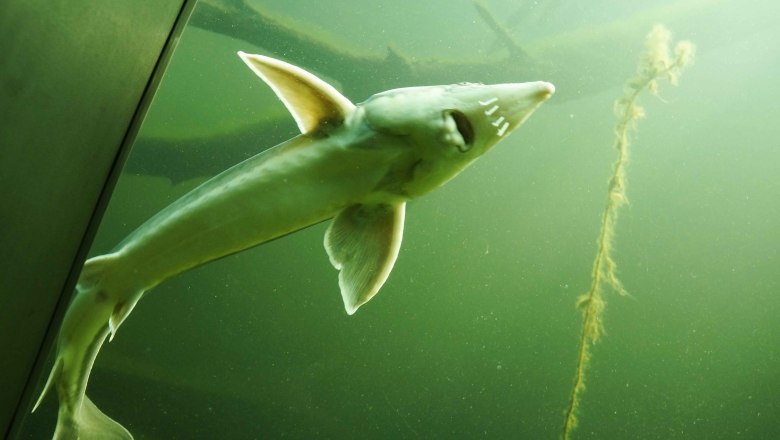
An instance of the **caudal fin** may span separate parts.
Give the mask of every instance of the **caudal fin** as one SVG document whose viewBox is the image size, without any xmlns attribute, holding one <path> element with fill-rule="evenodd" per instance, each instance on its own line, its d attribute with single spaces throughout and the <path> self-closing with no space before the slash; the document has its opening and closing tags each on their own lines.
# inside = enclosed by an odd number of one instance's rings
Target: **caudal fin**
<svg viewBox="0 0 780 440">
<path fill-rule="evenodd" d="M 76 415 L 61 414 L 58 418 L 57 426 L 52 440 L 133 440 L 132 435 L 122 426 L 99 410 L 89 398 L 85 395 L 80 409 Z"/>
<path fill-rule="evenodd" d="M 88 381 L 94 362 L 103 343 L 109 334 L 113 335 L 142 295 L 143 291 L 132 287 L 132 282 L 127 280 L 120 269 L 122 263 L 120 254 L 110 254 L 90 259 L 86 262 L 78 281 L 77 291 L 66 312 L 58 335 L 56 361 L 42 393 L 34 408 L 38 407 L 49 389 L 56 389 L 59 401 L 59 412 L 54 439 L 69 440 L 114 439 L 133 439 L 128 431 L 103 413 L 85 396 Z"/>
<path fill-rule="evenodd" d="M 62 358 L 58 357 L 51 371 L 43 390 L 42 391 L 31 412 L 35 412 L 42 402 L 50 389 L 51 389 L 58 376 L 61 372 L 62 368 Z"/>
</svg>

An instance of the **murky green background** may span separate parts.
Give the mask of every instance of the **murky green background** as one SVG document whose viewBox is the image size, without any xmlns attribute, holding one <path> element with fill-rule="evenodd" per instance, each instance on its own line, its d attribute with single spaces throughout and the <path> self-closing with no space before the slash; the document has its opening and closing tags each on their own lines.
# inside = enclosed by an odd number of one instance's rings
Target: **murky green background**
<svg viewBox="0 0 780 440">
<path fill-rule="evenodd" d="M 630 204 L 622 209 L 616 235 L 616 261 L 631 298 L 608 297 L 606 336 L 595 348 L 575 439 L 780 439 L 780 115 L 780 7 L 771 1 L 545 2 L 491 0 L 484 3 L 536 59 L 544 60 L 546 48 L 620 29 L 620 39 L 605 47 L 584 45 L 569 69 L 607 84 L 598 90 L 561 90 L 507 140 L 442 189 L 410 203 L 400 258 L 381 293 L 351 318 L 344 312 L 336 276 L 321 245 L 326 223 L 186 273 L 151 291 L 99 356 L 88 389 L 92 400 L 140 439 L 330 438 L 334 439 L 479 438 L 557 439 L 573 378 L 581 318 L 574 306 L 576 297 L 587 290 L 608 177 L 614 160 L 612 103 L 635 68 L 647 32 L 655 22 L 667 22 L 676 37 L 693 40 L 698 48 L 696 63 L 684 72 L 679 88 L 661 82 L 659 99 L 643 96 L 648 117 L 639 123 L 627 176 Z M 170 170 L 186 169 L 205 160 L 240 161 L 229 142 L 252 142 L 258 152 L 297 132 L 284 107 L 235 55 L 236 50 L 279 56 L 272 41 L 260 48 L 192 27 L 185 32 L 138 142 L 152 138 L 174 143 L 189 159 L 169 163 L 148 155 L 131 154 L 91 253 L 104 254 L 149 217 L 206 178 L 181 179 L 133 172 L 157 160 Z M 389 44 L 409 57 L 481 60 L 502 56 L 502 48 L 469 1 L 369 1 L 256 2 L 259 8 L 354 53 L 384 55 Z M 50 398 L 26 427 L 30 439 L 50 436 L 56 417 L 56 399 Z M 228 135 L 260 120 L 274 125 L 274 135 L 249 139 Z M 225 148 L 186 154 L 194 139 L 225 135 Z M 587 59 L 607 57 L 611 62 L 582 69 Z M 547 76 L 514 80 L 557 80 L 553 72 Z M 368 96 L 348 96 L 357 103 Z"/>
</svg>

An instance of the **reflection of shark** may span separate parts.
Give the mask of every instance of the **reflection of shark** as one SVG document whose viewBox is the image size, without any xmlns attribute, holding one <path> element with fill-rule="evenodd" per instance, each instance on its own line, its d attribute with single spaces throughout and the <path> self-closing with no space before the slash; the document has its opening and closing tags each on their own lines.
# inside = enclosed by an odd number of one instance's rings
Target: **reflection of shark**
<svg viewBox="0 0 780 440">
<path fill-rule="evenodd" d="M 167 279 L 199 265 L 254 246 L 333 217 L 324 239 L 331 263 L 339 270 L 339 286 L 348 315 L 374 296 L 386 280 L 396 259 L 401 242 L 406 201 L 441 186 L 517 127 L 555 90 L 551 84 L 543 82 L 492 85 L 466 84 L 398 89 L 377 94 L 356 106 L 327 83 L 299 68 L 268 57 L 238 53 L 245 63 L 273 89 L 295 118 L 302 134 L 225 171 L 179 199 L 139 227 L 113 253 L 88 259 L 78 281 L 77 292 L 65 315 L 58 339 L 56 361 L 36 408 L 52 385 L 57 389 L 60 407 L 55 435 L 56 439 L 133 438 L 124 428 L 99 411 L 85 395 L 88 376 L 101 345 L 110 333 L 111 339 L 144 293 Z"/>
</svg>

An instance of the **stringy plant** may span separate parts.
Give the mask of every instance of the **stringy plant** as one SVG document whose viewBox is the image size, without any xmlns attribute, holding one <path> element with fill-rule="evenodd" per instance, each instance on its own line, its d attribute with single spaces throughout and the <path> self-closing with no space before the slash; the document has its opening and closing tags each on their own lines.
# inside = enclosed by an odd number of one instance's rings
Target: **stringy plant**
<svg viewBox="0 0 780 440">
<path fill-rule="evenodd" d="M 591 348 L 604 333 L 603 316 L 605 305 L 604 291 L 609 288 L 623 296 L 629 295 L 617 275 L 616 264 L 612 256 L 613 242 L 618 210 L 627 201 L 625 189 L 629 142 L 629 131 L 635 127 L 636 121 L 645 116 L 644 110 L 635 102 L 642 91 L 647 90 L 657 97 L 657 80 L 667 77 L 672 85 L 677 85 L 682 69 L 693 60 L 694 45 L 688 41 L 677 42 L 673 58 L 670 53 L 671 34 L 663 25 L 656 25 L 646 37 L 645 50 L 641 57 L 636 75 L 626 82 L 623 96 L 615 101 L 614 109 L 617 120 L 615 128 L 615 148 L 618 154 L 609 183 L 606 205 L 602 215 L 600 232 L 597 243 L 598 247 L 592 270 L 592 282 L 589 290 L 577 299 L 577 308 L 582 311 L 583 319 L 575 376 L 563 427 L 563 440 L 567 440 L 578 423 L 577 415 L 582 394 L 585 389 L 585 375 L 591 356 Z"/>
</svg>

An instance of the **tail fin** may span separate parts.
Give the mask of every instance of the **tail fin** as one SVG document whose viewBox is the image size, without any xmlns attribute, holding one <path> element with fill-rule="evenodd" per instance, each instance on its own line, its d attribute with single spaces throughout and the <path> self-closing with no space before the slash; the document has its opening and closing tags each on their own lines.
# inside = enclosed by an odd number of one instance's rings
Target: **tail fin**
<svg viewBox="0 0 780 440">
<path fill-rule="evenodd" d="M 112 337 L 144 292 L 132 286 L 132 282 L 123 276 L 121 254 L 111 254 L 93 258 L 86 262 L 78 281 L 76 293 L 66 312 L 58 335 L 56 361 L 42 393 L 33 410 L 38 407 L 49 389 L 56 388 L 59 400 L 59 414 L 54 439 L 61 440 L 118 439 L 133 439 L 128 431 L 99 410 L 85 395 L 87 384 L 94 362 L 103 343 L 110 333 Z"/>
<path fill-rule="evenodd" d="M 109 417 L 97 408 L 91 400 L 85 395 L 81 408 L 78 414 L 75 418 L 59 417 L 53 440 L 133 440 L 132 436 L 127 429 Z"/>
<path fill-rule="evenodd" d="M 46 383 L 33 408 L 31 412 L 35 412 L 42 402 L 50 389 L 51 389 L 54 383 L 61 372 L 62 368 L 62 359 L 58 357 L 51 371 Z"/>
</svg>

